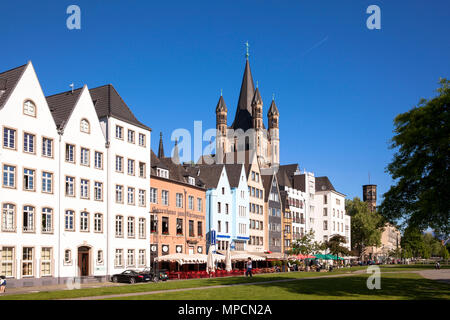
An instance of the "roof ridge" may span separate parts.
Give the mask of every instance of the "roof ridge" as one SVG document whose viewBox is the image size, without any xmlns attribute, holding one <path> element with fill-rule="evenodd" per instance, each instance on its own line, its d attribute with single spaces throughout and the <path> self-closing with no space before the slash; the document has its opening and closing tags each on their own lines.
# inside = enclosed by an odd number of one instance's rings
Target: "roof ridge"
<svg viewBox="0 0 450 320">
<path fill-rule="evenodd" d="M 17 69 L 22 68 L 28 65 L 29 62 L 27 62 L 27 63 L 17 67 L 10 69 L 7 70 L 0 73 L 0 76 L 5 73 L 13 71 Z"/>
</svg>

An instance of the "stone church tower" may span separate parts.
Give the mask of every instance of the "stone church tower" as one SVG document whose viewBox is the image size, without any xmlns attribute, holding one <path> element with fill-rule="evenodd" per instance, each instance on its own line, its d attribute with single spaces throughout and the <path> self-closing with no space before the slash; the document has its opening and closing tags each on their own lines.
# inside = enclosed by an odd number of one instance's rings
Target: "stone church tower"
<svg viewBox="0 0 450 320">
<path fill-rule="evenodd" d="M 363 185 L 363 201 L 367 203 L 371 212 L 374 212 L 376 208 L 377 194 L 377 185 Z"/>
<path fill-rule="evenodd" d="M 258 87 L 255 88 L 247 54 L 247 57 L 236 111 L 233 123 L 229 128 L 227 125 L 227 108 L 222 93 L 216 107 L 216 154 L 221 155 L 226 153 L 247 150 L 255 150 L 259 163 L 262 168 L 268 168 L 279 166 L 280 160 L 279 154 L 280 150 L 279 127 L 279 112 L 273 98 L 267 115 L 269 129 L 265 128 L 263 116 L 263 101 Z"/>
</svg>

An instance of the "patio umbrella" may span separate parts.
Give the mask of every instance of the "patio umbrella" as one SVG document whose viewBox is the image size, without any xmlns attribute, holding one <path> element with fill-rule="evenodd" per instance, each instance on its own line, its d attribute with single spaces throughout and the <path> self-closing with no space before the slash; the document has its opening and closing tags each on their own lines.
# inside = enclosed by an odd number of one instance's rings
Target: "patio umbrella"
<svg viewBox="0 0 450 320">
<path fill-rule="evenodd" d="M 211 245 L 208 252 L 206 268 L 208 273 L 216 271 L 215 270 L 215 263 L 212 250 L 212 249 Z"/>
<path fill-rule="evenodd" d="M 232 270 L 231 257 L 231 253 L 229 247 L 228 247 L 226 252 L 225 261 L 225 270 L 228 272 Z"/>
</svg>

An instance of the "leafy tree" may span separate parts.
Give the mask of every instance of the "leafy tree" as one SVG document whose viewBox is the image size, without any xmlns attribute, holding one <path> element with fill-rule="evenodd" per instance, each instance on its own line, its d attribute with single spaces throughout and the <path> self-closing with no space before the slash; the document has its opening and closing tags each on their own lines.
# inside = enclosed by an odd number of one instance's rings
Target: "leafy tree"
<svg viewBox="0 0 450 320">
<path fill-rule="evenodd" d="M 314 241 L 314 232 L 315 231 L 311 230 L 309 232 L 304 234 L 300 239 L 298 239 L 292 243 L 292 247 L 290 251 L 289 250 L 289 254 L 298 255 L 298 254 L 309 255 L 313 253 L 317 253 L 318 251 L 323 250 L 323 245 L 316 241 Z"/>
<path fill-rule="evenodd" d="M 409 226 L 405 231 L 403 236 L 401 240 L 401 247 L 406 251 L 407 251 L 409 256 L 404 258 L 415 257 L 425 257 L 428 253 L 426 250 L 425 242 L 423 236 L 418 228 L 413 227 Z"/>
<path fill-rule="evenodd" d="M 381 236 L 383 229 L 383 218 L 376 212 L 371 212 L 367 204 L 359 199 L 357 196 L 352 200 L 346 200 L 346 211 L 351 217 L 351 237 L 353 246 L 361 257 L 364 253 L 366 247 L 381 245 Z"/>
<path fill-rule="evenodd" d="M 337 257 L 349 254 L 349 250 L 345 247 L 340 244 L 346 244 L 346 238 L 343 236 L 338 234 L 334 234 L 329 240 L 325 242 L 325 244 L 330 253 L 337 256 Z"/>
<path fill-rule="evenodd" d="M 446 247 L 444 246 L 442 246 L 441 248 L 440 257 L 441 255 L 442 259 L 447 260 L 449 259 L 450 255 Z"/>
<path fill-rule="evenodd" d="M 428 254 L 424 255 L 424 258 L 428 258 L 431 256 L 436 256 L 434 257 L 440 256 L 442 244 L 440 240 L 433 236 L 432 233 L 425 233 L 423 236 L 424 243 L 425 247 L 425 252 L 428 253 L 429 251 L 429 256 Z"/>
<path fill-rule="evenodd" d="M 386 170 L 396 182 L 384 195 L 384 200 L 380 207 L 381 213 L 388 221 L 395 222 L 402 221 L 404 225 L 412 226 L 421 230 L 431 227 L 437 232 L 447 235 L 450 235 L 450 174 L 449 170 L 450 156 L 449 142 L 450 138 L 450 82 L 446 79 L 440 79 L 440 86 L 436 97 L 428 101 L 423 99 L 419 102 L 418 106 L 407 112 L 399 115 L 394 119 L 395 135 L 391 141 L 390 149 L 397 149 L 392 162 L 387 166 Z"/>
</svg>

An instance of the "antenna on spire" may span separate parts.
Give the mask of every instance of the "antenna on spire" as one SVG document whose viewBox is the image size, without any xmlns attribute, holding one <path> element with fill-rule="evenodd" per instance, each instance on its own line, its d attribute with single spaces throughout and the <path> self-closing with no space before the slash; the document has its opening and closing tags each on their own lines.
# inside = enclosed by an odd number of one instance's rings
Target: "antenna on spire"
<svg viewBox="0 0 450 320">
<path fill-rule="evenodd" d="M 71 88 L 71 89 L 73 95 L 74 87 L 74 83 L 73 82 L 69 85 Z"/>
<path fill-rule="evenodd" d="M 369 184 L 370 186 L 370 170 L 368 173 Z"/>
<path fill-rule="evenodd" d="M 258 79 L 256 82 L 256 88 L 258 88 Z"/>
<path fill-rule="evenodd" d="M 246 59 L 248 59 L 249 55 L 249 44 L 247 40 L 245 44 L 246 46 Z"/>
<path fill-rule="evenodd" d="M 223 93 L 223 89 L 220 90 L 220 94 L 222 97 Z"/>
<path fill-rule="evenodd" d="M 275 93 L 273 93 L 272 96 L 273 102 L 275 99 Z"/>
</svg>

